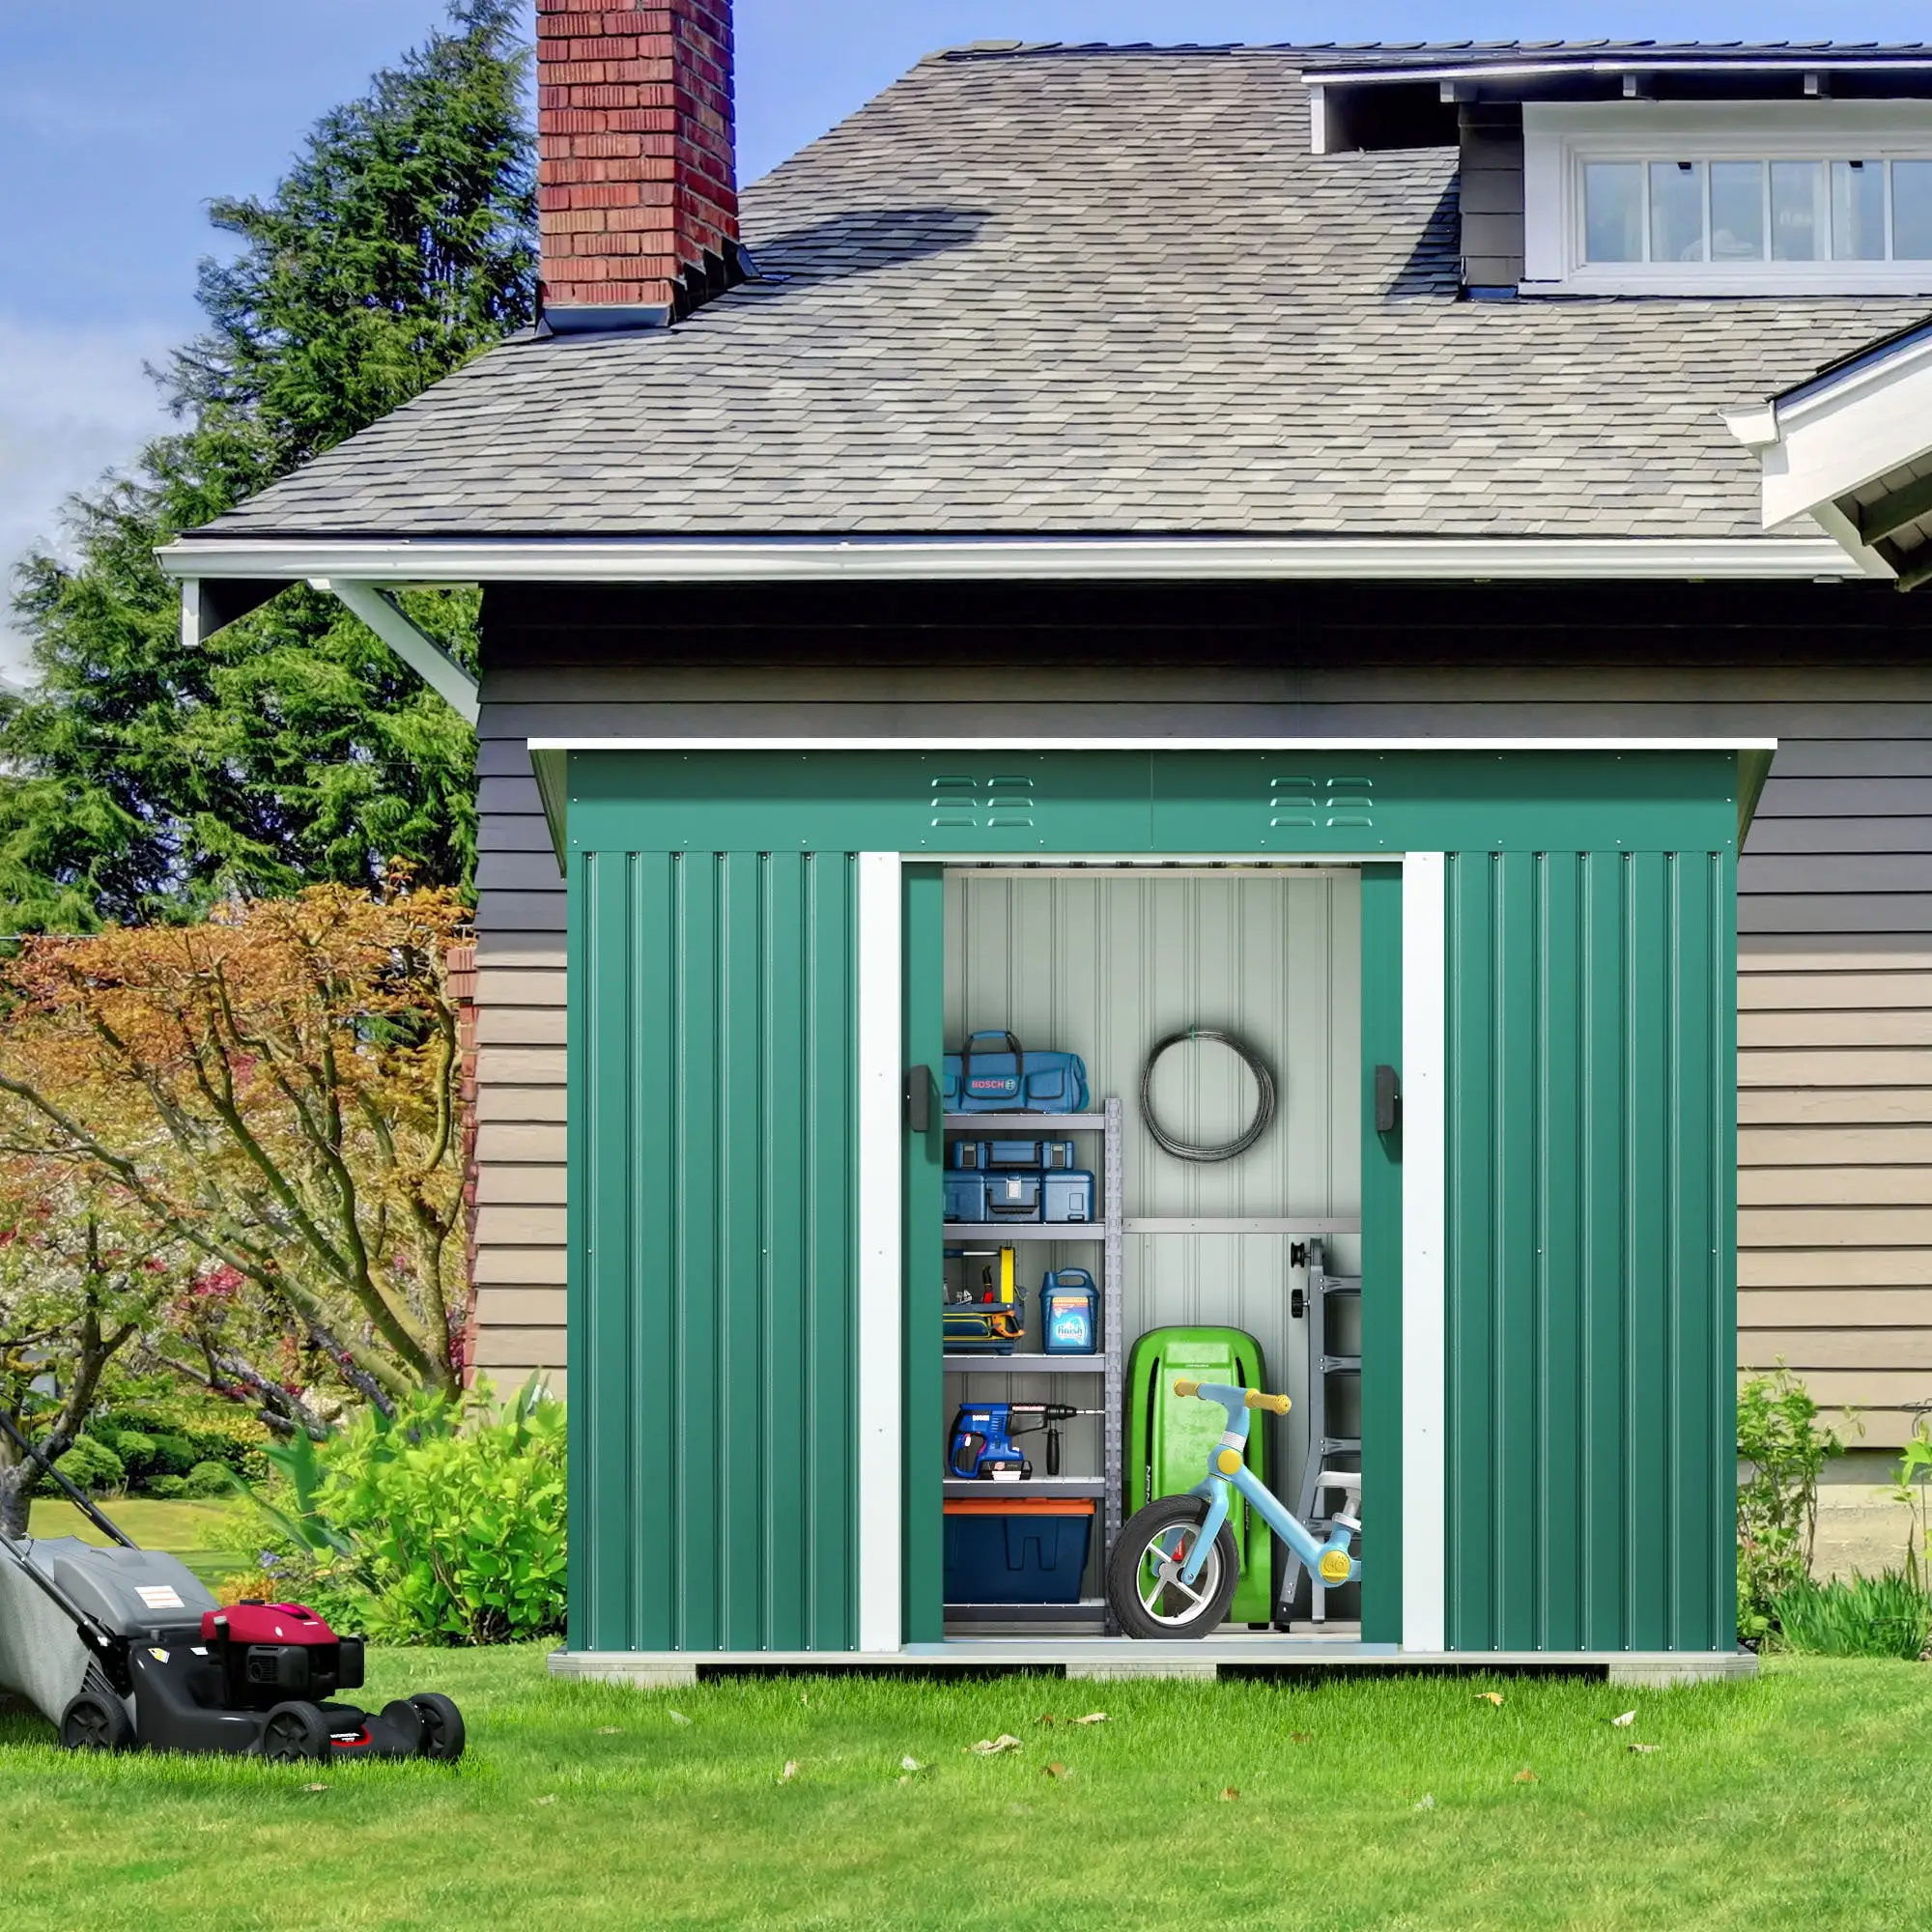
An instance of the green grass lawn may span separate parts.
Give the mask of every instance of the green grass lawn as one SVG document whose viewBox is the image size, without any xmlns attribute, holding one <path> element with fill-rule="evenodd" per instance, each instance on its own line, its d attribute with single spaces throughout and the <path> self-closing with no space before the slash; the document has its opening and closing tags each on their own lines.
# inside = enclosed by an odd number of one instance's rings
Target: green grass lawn
<svg viewBox="0 0 1932 1932">
<path fill-rule="evenodd" d="M 176 1554 L 207 1583 L 254 1567 L 256 1556 L 249 1540 L 256 1532 L 253 1508 L 245 1501 L 198 1501 L 128 1497 L 103 1500 L 99 1507 L 137 1544 Z M 73 1535 L 98 1545 L 108 1541 L 74 1505 L 63 1498 L 38 1497 L 32 1504 L 30 1526 L 33 1535 L 43 1537 Z"/>
<path fill-rule="evenodd" d="M 661 1694 L 550 1682 L 535 1649 L 481 1653 L 385 1652 L 372 1658 L 372 1696 L 441 1687 L 466 1707 L 472 1747 L 464 1764 L 281 1768 L 236 1760 L 65 1757 L 35 1717 L 0 1717 L 0 1923 L 13 1932 L 226 1927 L 309 1928 L 941 1926 L 1009 1932 L 1094 1926 L 1550 1927 L 1905 1927 L 1932 1918 L 1932 1669 L 1904 1663 L 1775 1662 L 1756 1683 L 1651 1693 L 1574 1681 L 1360 1680 L 1317 1686 L 1083 1685 L 1031 1677 L 949 1684 L 870 1679 L 739 1680 Z M 1005 1731 L 1023 1746 L 995 1757 L 963 1748 Z"/>
</svg>

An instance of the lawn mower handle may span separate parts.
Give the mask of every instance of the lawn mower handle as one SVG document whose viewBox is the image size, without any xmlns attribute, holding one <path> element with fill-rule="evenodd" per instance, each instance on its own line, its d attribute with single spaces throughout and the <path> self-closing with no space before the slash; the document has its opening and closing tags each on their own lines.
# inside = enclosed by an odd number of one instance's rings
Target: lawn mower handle
<svg viewBox="0 0 1932 1932">
<path fill-rule="evenodd" d="M 90 1497 L 51 1463 L 43 1463 L 43 1470 L 66 1493 L 69 1499 L 99 1529 L 121 1547 L 132 1549 L 138 1547 L 98 1508 Z M 36 1460 L 37 1452 L 7 1415 L 0 1414 L 0 1428 L 24 1459 L 31 1461 Z"/>
</svg>

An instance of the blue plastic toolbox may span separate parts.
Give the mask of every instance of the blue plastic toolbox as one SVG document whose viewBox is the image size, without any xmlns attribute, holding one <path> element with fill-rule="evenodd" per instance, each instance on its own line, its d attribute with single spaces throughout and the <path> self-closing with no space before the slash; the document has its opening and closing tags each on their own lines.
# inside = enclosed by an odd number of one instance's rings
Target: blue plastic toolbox
<svg viewBox="0 0 1932 1932">
<path fill-rule="evenodd" d="M 1040 1177 L 1041 1209 L 1039 1218 L 1049 1223 L 1087 1223 L 1095 1220 L 1095 1182 L 1092 1172 L 1049 1172 Z M 996 1180 L 1002 1177 L 996 1175 L 988 1178 Z"/>
<path fill-rule="evenodd" d="M 1073 1604 L 1080 1601 L 1080 1586 L 1087 1564 L 1095 1504 L 1091 1498 L 948 1499 L 944 1504 L 944 1594 L 947 1604 Z"/>
<path fill-rule="evenodd" d="M 981 1171 L 1003 1169 L 1067 1170 L 1075 1165 L 1075 1147 L 1072 1141 L 958 1140 L 951 1145 L 949 1163 L 953 1169 Z"/>
<path fill-rule="evenodd" d="M 982 1173 L 949 1171 L 943 1175 L 943 1216 L 947 1223 L 982 1223 L 987 1219 L 986 1178 Z"/>
<path fill-rule="evenodd" d="M 1087 1112 L 1088 1087 L 1084 1063 L 1078 1055 L 1062 1052 L 1027 1052 L 1013 1035 L 1000 1031 L 970 1034 L 960 1053 L 943 1056 L 942 1105 L 948 1113 Z M 983 1051 L 980 1041 L 999 1040 L 1002 1051 Z"/>
<path fill-rule="evenodd" d="M 1099 1291 L 1087 1269 L 1065 1268 L 1046 1272 L 1039 1293 L 1041 1333 L 1040 1349 L 1043 1353 L 1090 1355 L 1097 1351 L 1099 1344 Z"/>
<path fill-rule="evenodd" d="M 985 1214 L 988 1220 L 1037 1222 L 1042 1218 L 1043 1177 L 1037 1171 L 1011 1170 L 991 1172 L 976 1178 L 981 1180 L 984 1189 Z"/>
</svg>

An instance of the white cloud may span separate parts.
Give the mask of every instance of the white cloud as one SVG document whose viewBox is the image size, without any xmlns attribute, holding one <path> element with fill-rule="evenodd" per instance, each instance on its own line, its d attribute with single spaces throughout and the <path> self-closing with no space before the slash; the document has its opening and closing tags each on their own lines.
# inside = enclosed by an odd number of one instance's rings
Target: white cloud
<svg viewBox="0 0 1932 1932">
<path fill-rule="evenodd" d="M 35 322 L 0 314 L 0 674 L 17 676 L 25 646 L 12 624 L 11 586 L 14 563 L 36 543 L 58 543 L 61 505 L 71 493 L 92 486 L 105 471 L 128 463 L 169 420 L 142 365 L 159 358 L 181 332 L 178 324 L 130 325 L 109 328 Z"/>
</svg>

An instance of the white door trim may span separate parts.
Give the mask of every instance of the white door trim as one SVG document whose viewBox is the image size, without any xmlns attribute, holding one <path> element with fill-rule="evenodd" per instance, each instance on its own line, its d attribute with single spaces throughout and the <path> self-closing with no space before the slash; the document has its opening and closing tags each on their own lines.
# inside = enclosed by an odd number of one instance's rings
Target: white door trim
<svg viewBox="0 0 1932 1932">
<path fill-rule="evenodd" d="M 861 1652 L 898 1652 L 902 1643 L 902 1137 L 900 1129 L 900 1079 L 902 1067 L 902 864 L 897 853 L 867 852 L 858 855 L 857 904 L 858 1216 L 857 1376 L 858 1628 Z"/>
<path fill-rule="evenodd" d="M 1444 1648 L 1446 1629 L 1446 989 L 1445 855 L 1438 852 L 1408 852 L 1404 867 L 1402 968 L 1403 1362 L 1403 1594 L 1402 1647 L 1435 1654 Z"/>
</svg>

